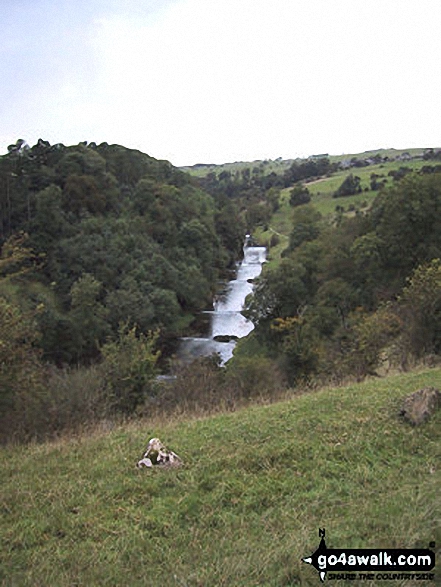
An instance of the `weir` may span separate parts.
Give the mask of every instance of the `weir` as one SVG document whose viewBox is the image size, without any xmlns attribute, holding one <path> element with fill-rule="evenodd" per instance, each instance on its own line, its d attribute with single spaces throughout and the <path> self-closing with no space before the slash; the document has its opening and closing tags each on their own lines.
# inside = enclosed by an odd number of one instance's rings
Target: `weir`
<svg viewBox="0 0 441 587">
<path fill-rule="evenodd" d="M 216 353 L 220 354 L 221 364 L 225 364 L 228 360 L 232 358 L 236 340 L 247 336 L 254 328 L 253 323 L 242 315 L 246 297 L 253 292 L 253 280 L 261 274 L 263 264 L 266 260 L 266 247 L 249 245 L 249 235 L 247 235 L 244 246 L 244 256 L 242 261 L 238 264 L 235 278 L 227 283 L 215 298 L 213 304 L 213 310 L 202 312 L 209 317 L 206 336 L 198 337 L 186 337 L 181 339 L 177 355 L 179 359 L 185 362 L 189 362 L 199 357 L 206 357 Z"/>
</svg>

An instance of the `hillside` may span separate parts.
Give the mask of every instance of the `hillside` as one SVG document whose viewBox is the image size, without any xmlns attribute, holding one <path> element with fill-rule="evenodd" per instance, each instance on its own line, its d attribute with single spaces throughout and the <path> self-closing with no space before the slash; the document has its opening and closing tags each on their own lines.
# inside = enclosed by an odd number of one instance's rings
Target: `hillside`
<svg viewBox="0 0 441 587">
<path fill-rule="evenodd" d="M 40 139 L 32 148 L 21 140 L 9 147 L 9 153 L 0 158 L 0 258 L 6 269 L 0 268 L 0 296 L 19 305 L 22 309 L 42 305 L 44 309 L 37 318 L 41 332 L 41 344 L 46 359 L 59 363 L 85 363 L 97 357 L 99 347 L 108 336 L 114 336 L 120 322 L 136 323 L 143 332 L 160 328 L 163 339 L 177 335 L 210 300 L 220 275 L 236 260 L 241 251 L 244 231 L 230 217 L 227 235 L 222 225 L 225 212 L 213 198 L 199 188 L 191 177 L 170 164 L 135 150 L 116 145 L 88 143 L 70 146 L 50 144 Z M 95 320 L 89 315 L 92 307 Z"/>
<path fill-rule="evenodd" d="M 220 167 L 198 178 L 143 153 L 117 145 L 86 143 L 71 146 L 53 145 L 40 139 L 32 148 L 20 139 L 0 161 L 0 438 L 41 438 L 110 417 L 148 412 L 151 404 L 159 405 L 155 380 L 158 371 L 175 372 L 174 352 L 180 336 L 188 334 L 196 314 L 210 307 L 220 282 L 242 254 L 244 234 L 250 233 L 268 249 L 269 263 L 257 281 L 245 311 L 256 327 L 251 336 L 240 342 L 226 376 L 210 373 L 216 381 L 216 394 L 202 385 L 204 374 L 186 374 L 179 384 L 191 394 L 190 380 L 204 401 L 212 396 L 224 401 L 232 386 L 239 396 L 250 397 L 250 381 L 259 381 L 252 397 L 267 392 L 268 373 L 273 373 L 274 390 L 311 381 L 343 381 L 348 377 L 363 378 L 386 366 L 410 366 L 441 352 L 441 215 L 441 152 L 436 150 L 370 152 L 343 159 L 320 154 L 305 160 L 245 163 Z M 229 375 L 239 383 L 230 386 Z"/>
<path fill-rule="evenodd" d="M 441 368 L 378 379 L 336 389 L 326 389 L 267 406 L 258 406 L 205 419 L 165 423 L 142 421 L 104 433 L 39 445 L 1 449 L 2 504 L 0 581 L 5 587 L 47 585 L 52 587 L 106 585 L 237 587 L 319 585 L 317 572 L 300 560 L 318 547 L 318 529 L 325 527 L 328 548 L 426 548 L 434 540 L 438 549 L 438 577 L 440 556 L 440 412 L 421 428 L 411 428 L 397 416 L 402 398 L 422 386 L 441 386 Z M 150 437 L 157 436 L 184 459 L 186 465 L 177 471 L 139 470 L 134 467 Z M 394 585 L 413 585 L 414 582 L 394 581 Z"/>
<path fill-rule="evenodd" d="M 201 163 L 190 166 L 186 166 L 180 167 L 181 170 L 197 177 L 202 177 L 209 173 L 214 173 L 219 174 L 225 171 L 233 173 L 240 172 L 247 168 L 251 169 L 256 168 L 267 174 L 274 172 L 280 174 L 287 170 L 293 163 L 297 163 L 305 159 L 300 158 L 292 159 L 284 159 L 280 157 L 276 159 L 270 159 L 250 161 L 245 161 L 227 162 L 220 164 Z M 330 162 L 339 164 L 353 160 L 372 160 L 376 157 L 385 158 L 391 162 L 403 160 L 404 162 L 409 157 L 413 159 L 421 159 L 429 149 L 425 148 L 397 149 L 378 149 L 359 153 L 335 155 L 326 154 L 320 155 L 311 155 L 310 159 L 314 160 L 318 160 L 325 157 L 329 158 Z M 438 151 L 437 147 L 434 151 Z"/>
</svg>

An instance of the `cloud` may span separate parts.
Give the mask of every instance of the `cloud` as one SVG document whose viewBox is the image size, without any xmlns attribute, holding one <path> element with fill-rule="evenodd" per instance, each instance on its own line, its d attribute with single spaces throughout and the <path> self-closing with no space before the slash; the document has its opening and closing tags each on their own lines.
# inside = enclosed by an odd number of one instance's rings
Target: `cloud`
<svg viewBox="0 0 441 587">
<path fill-rule="evenodd" d="M 346 0 L 224 0 L 215 3 L 204 0 L 151 0 L 147 2 L 89 0 L 85 14 L 81 13 L 83 1 L 62 0 L 53 14 L 48 32 L 23 22 L 23 11 L 14 21 L 22 24 L 35 53 L 33 57 L 13 43 L 14 63 L 23 58 L 23 65 L 18 68 L 24 81 L 14 86 L 19 95 L 17 103 L 7 102 L 8 126 L 27 138 L 26 130 L 64 142 L 84 140 L 116 142 L 145 151 L 156 157 L 169 159 L 176 164 L 312 154 L 317 151 L 341 152 L 388 146 L 404 147 L 434 145 L 439 135 L 436 100 L 439 71 L 441 5 L 433 0 L 401 1 L 398 9 L 394 0 L 372 0 L 368 4 Z M 52 3 L 42 0 L 33 14 L 41 19 Z M 70 28 L 65 27 L 73 11 Z M 31 68 L 42 75 L 33 77 Z"/>
</svg>

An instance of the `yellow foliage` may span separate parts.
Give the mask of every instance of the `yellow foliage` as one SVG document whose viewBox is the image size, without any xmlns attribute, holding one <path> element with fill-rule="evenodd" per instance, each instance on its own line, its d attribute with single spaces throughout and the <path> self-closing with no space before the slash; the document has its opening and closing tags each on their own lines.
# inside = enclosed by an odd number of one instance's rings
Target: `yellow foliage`
<svg viewBox="0 0 441 587">
<path fill-rule="evenodd" d="M 303 320 L 299 317 L 288 317 L 284 318 L 278 317 L 273 320 L 271 324 L 271 330 L 281 333 L 286 333 L 292 330 L 294 327 L 299 325 Z"/>
</svg>

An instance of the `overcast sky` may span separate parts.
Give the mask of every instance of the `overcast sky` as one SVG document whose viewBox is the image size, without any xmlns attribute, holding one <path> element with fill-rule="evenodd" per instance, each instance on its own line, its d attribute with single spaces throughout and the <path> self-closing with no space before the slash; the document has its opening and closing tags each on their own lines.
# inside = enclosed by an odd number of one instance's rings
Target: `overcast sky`
<svg viewBox="0 0 441 587">
<path fill-rule="evenodd" d="M 441 0 L 231 0 L 0 0 L 0 155 L 20 137 L 33 146 L 39 138 L 68 145 L 84 141 L 118 143 L 179 165 L 313 155 L 319 153 L 342 154 L 380 148 L 441 147 Z"/>
</svg>

